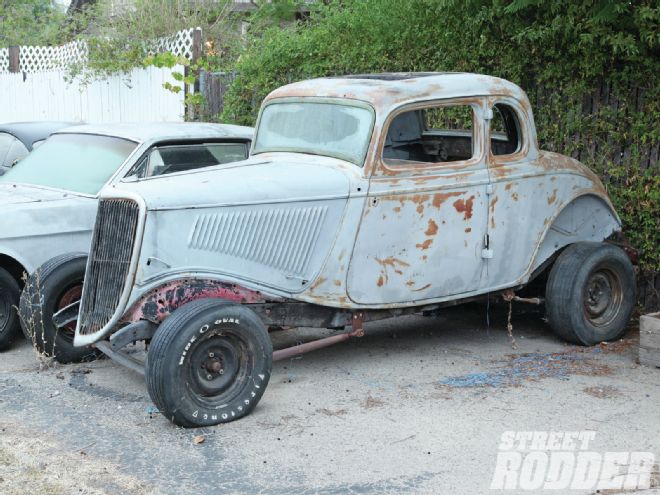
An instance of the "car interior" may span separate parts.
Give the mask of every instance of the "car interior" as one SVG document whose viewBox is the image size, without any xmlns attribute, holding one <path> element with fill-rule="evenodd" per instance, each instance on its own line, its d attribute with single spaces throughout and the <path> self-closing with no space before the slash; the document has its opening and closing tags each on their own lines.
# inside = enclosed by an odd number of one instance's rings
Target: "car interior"
<svg viewBox="0 0 660 495">
<path fill-rule="evenodd" d="M 249 147 L 247 142 L 220 142 L 216 143 L 182 144 L 172 144 L 155 146 L 138 162 L 129 175 L 139 178 L 145 178 L 186 171 L 243 160 L 247 158 L 249 153 Z"/>
<path fill-rule="evenodd" d="M 387 163 L 396 165 L 399 161 L 434 163 L 465 161 L 471 159 L 474 153 L 473 132 L 474 112 L 470 105 L 456 105 L 412 110 L 398 115 L 391 122 L 383 149 L 383 157 Z M 497 104 L 494 108 L 494 116 L 491 122 L 491 148 L 493 155 L 505 155 L 514 153 L 519 147 L 519 125 L 515 112 L 509 105 Z"/>
</svg>

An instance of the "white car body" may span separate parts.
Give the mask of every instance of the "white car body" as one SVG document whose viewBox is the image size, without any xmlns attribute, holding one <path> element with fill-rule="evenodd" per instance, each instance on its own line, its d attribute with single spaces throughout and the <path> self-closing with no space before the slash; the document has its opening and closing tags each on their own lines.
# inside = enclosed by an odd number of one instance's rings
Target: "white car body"
<svg viewBox="0 0 660 495">
<path fill-rule="evenodd" d="M 32 272 L 45 262 L 60 254 L 88 251 L 98 205 L 98 194 L 85 194 L 63 189 L 55 189 L 37 185 L 7 182 L 6 177 L 0 181 L 0 267 L 7 267 L 11 273 Z M 204 139 L 214 140 L 235 139 L 249 142 L 252 138 L 253 128 L 230 125 L 191 123 L 151 123 L 147 124 L 126 124 L 84 125 L 57 131 L 52 135 L 73 134 L 85 134 L 116 137 L 134 142 L 136 147 L 106 183 L 111 184 L 121 181 L 151 146 L 164 142 L 181 142 Z"/>
</svg>

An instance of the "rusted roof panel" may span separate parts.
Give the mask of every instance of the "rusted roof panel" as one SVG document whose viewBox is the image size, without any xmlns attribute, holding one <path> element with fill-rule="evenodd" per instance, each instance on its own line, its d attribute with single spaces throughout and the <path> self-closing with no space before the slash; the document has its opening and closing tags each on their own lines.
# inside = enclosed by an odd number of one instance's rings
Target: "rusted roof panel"
<svg viewBox="0 0 660 495">
<path fill-rule="evenodd" d="M 503 79 L 485 75 L 469 73 L 385 73 L 381 74 L 339 76 L 313 79 L 294 83 L 281 87 L 270 93 L 266 100 L 284 97 L 329 97 L 357 99 L 371 104 L 379 114 L 383 114 L 400 105 L 424 100 L 491 95 L 505 95 L 526 101 L 527 97 L 520 87 Z"/>
</svg>

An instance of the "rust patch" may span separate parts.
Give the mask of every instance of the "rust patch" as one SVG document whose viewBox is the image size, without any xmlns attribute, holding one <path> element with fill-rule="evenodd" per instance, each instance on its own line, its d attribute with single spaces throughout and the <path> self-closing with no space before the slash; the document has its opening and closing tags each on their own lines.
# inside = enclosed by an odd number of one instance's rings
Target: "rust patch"
<svg viewBox="0 0 660 495">
<path fill-rule="evenodd" d="M 417 213 L 422 214 L 424 210 L 424 204 L 419 204 L 416 209 Z"/>
<path fill-rule="evenodd" d="M 425 290 L 431 287 L 431 284 L 429 283 L 418 289 L 412 289 L 413 292 L 417 292 Z"/>
<path fill-rule="evenodd" d="M 514 183 L 511 182 L 507 183 L 505 187 L 505 191 L 509 191 L 513 186 L 513 184 Z"/>
<path fill-rule="evenodd" d="M 425 235 L 429 236 L 433 236 L 437 234 L 438 230 L 438 226 L 433 219 L 429 219 L 428 223 L 428 227 L 426 231 L 425 230 Z"/>
<path fill-rule="evenodd" d="M 396 274 L 403 275 L 401 268 L 410 266 L 407 262 L 400 260 L 391 256 L 384 259 L 377 258 L 373 258 L 381 265 L 381 272 L 377 282 L 378 288 L 388 282 L 388 272 L 387 268 L 390 267 L 393 269 Z"/>
<path fill-rule="evenodd" d="M 334 280 L 334 285 L 339 287 L 339 286 L 343 285 L 342 284 L 341 280 Z"/>
<path fill-rule="evenodd" d="M 399 206 L 395 207 L 394 206 L 393 210 L 395 213 L 399 213 L 401 211 L 401 207 Z"/>
<path fill-rule="evenodd" d="M 518 194 L 514 192 L 515 193 L 512 193 L 511 197 L 514 201 L 518 201 L 519 197 Z"/>
<path fill-rule="evenodd" d="M 464 213 L 464 220 L 468 220 L 468 219 L 472 218 L 473 212 L 473 205 L 475 196 L 473 195 L 466 200 L 460 199 L 455 201 L 453 204 L 454 207 L 458 213 Z"/>
<path fill-rule="evenodd" d="M 550 205 L 556 201 L 557 197 L 557 189 L 554 189 L 552 194 L 547 200 L 548 205 Z"/>
<path fill-rule="evenodd" d="M 427 194 L 417 194 L 412 196 L 411 201 L 415 203 L 421 204 L 426 202 L 429 200 L 430 196 Z"/>
<path fill-rule="evenodd" d="M 406 267 L 410 266 L 409 264 L 403 261 L 390 256 L 390 257 L 384 259 L 376 258 L 375 259 L 380 265 L 384 267 L 389 266 L 393 267 L 396 265 L 398 265 Z"/>
<path fill-rule="evenodd" d="M 261 292 L 252 290 L 241 286 L 216 280 L 198 279 L 176 279 L 150 291 L 135 303 L 122 317 L 122 322 L 135 322 L 143 319 L 157 323 L 161 322 L 180 306 L 195 300 L 205 298 L 215 298 L 242 304 L 283 301 L 284 299 L 272 296 L 266 297 Z"/>
<path fill-rule="evenodd" d="M 490 206 L 491 210 L 491 213 L 493 213 L 495 209 L 496 204 L 498 201 L 498 196 L 495 196 L 491 202 Z"/>
<path fill-rule="evenodd" d="M 469 233 L 473 230 L 469 227 L 467 229 L 466 227 L 464 231 L 465 233 Z"/>
<path fill-rule="evenodd" d="M 433 239 L 427 239 L 422 243 L 415 244 L 418 249 L 425 250 L 429 248 L 433 241 Z"/>
<path fill-rule="evenodd" d="M 447 199 L 465 194 L 465 190 L 460 192 L 439 193 L 434 194 L 432 204 L 435 208 L 440 208 L 441 206 Z"/>
<path fill-rule="evenodd" d="M 321 276 L 322 277 L 317 278 L 317 279 L 310 287 L 310 291 L 312 291 L 314 290 L 324 283 L 328 279 Z"/>
<path fill-rule="evenodd" d="M 496 204 L 498 200 L 498 196 L 495 196 L 493 200 L 491 201 L 490 208 L 491 212 L 490 217 L 491 228 L 494 229 L 496 228 L 495 217 L 495 212 L 494 214 Z"/>
<path fill-rule="evenodd" d="M 509 175 L 510 173 L 509 167 L 500 164 L 499 166 L 494 166 L 490 168 L 491 173 L 493 174 L 495 178 L 500 179 L 505 177 Z"/>
</svg>

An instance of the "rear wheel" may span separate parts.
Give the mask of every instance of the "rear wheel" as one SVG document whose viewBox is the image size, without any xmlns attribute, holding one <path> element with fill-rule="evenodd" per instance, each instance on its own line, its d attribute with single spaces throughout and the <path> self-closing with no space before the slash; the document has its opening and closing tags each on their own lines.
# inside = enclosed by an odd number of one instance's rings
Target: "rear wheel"
<svg viewBox="0 0 660 495">
<path fill-rule="evenodd" d="M 205 299 L 191 302 L 179 308 L 160 325 L 149 347 L 146 366 L 146 380 L 150 396 L 163 415 L 177 425 L 188 427 L 208 426 L 236 420 L 250 413 L 260 400 L 268 383 L 272 368 L 272 345 L 265 326 L 256 314 L 246 307 L 214 299 Z"/>
<path fill-rule="evenodd" d="M 18 315 L 16 311 L 19 301 L 20 288 L 16 280 L 4 269 L 0 268 L 0 350 L 7 349 L 13 341 L 20 333 L 20 324 Z"/>
<path fill-rule="evenodd" d="M 609 244 L 584 242 L 574 244 L 565 249 L 555 262 L 550 272 L 546 289 L 546 308 L 549 324 L 559 336 L 572 343 L 590 345 L 619 338 L 625 331 L 635 304 L 636 296 L 636 286 L 633 266 L 628 257 L 620 248 Z"/>
<path fill-rule="evenodd" d="M 76 321 L 71 322 L 60 329 L 53 324 L 53 315 L 63 308 L 80 300 L 86 265 L 87 255 L 79 253 L 72 253 L 53 258 L 40 267 L 29 278 L 21 295 L 20 308 L 21 321 L 24 333 L 30 338 L 38 351 L 54 358 L 60 363 L 71 363 L 94 360 L 100 355 L 98 350 L 88 347 L 74 347 L 73 343 Z"/>
</svg>

